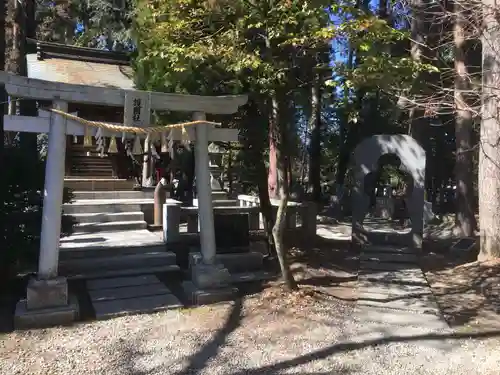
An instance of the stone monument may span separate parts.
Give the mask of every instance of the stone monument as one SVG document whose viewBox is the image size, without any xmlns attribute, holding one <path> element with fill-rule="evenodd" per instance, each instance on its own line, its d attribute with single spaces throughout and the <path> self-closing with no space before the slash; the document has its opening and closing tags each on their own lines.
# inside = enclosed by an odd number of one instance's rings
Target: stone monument
<svg viewBox="0 0 500 375">
<path fill-rule="evenodd" d="M 426 161 L 425 150 L 419 145 L 415 139 L 407 135 L 376 135 L 366 139 L 358 144 L 354 152 L 354 174 L 355 184 L 352 196 L 352 237 L 353 245 L 358 246 L 376 242 L 380 235 L 366 231 L 363 226 L 363 222 L 370 205 L 370 199 L 365 190 L 366 177 L 375 172 L 379 168 L 378 161 L 382 155 L 395 154 L 401 162 L 398 168 L 409 174 L 413 180 L 413 187 L 409 196 L 405 200 L 411 220 L 411 231 L 403 236 L 402 241 L 405 245 L 420 249 L 422 245 L 423 230 L 425 169 Z"/>
</svg>

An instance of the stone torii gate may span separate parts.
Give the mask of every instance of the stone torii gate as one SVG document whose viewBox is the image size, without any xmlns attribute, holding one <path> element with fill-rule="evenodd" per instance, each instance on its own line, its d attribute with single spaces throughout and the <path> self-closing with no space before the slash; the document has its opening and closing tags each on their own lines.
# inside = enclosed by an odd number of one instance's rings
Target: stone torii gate
<svg viewBox="0 0 500 375">
<path fill-rule="evenodd" d="M 37 277 L 29 281 L 27 289 L 27 299 L 19 302 L 16 311 L 16 318 L 27 323 L 36 320 L 38 325 L 65 323 L 76 319 L 78 312 L 77 303 L 69 298 L 66 278 L 58 276 L 58 266 L 65 165 L 66 135 L 87 136 L 89 129 L 94 136 L 98 129 L 93 128 L 87 129 L 84 125 L 52 111 L 49 116 L 30 117 L 4 115 L 4 131 L 48 133 L 49 137 L 46 166 L 40 251 Z M 151 110 L 164 110 L 188 112 L 193 113 L 193 120 L 206 121 L 206 114 L 231 114 L 237 112 L 238 108 L 247 102 L 247 96 L 226 96 L 212 97 L 172 94 L 58 83 L 22 77 L 0 72 L 0 85 L 4 85 L 9 97 L 51 101 L 53 108 L 63 112 L 68 112 L 68 102 L 74 102 L 124 107 L 124 125 L 146 127 L 151 123 Z M 198 192 L 200 228 L 200 244 L 203 261 L 200 267 L 199 277 L 204 279 L 219 278 L 221 267 L 216 264 L 215 257 L 216 251 L 210 181 L 208 145 L 210 141 L 238 141 L 238 130 L 217 128 L 204 122 L 194 126 L 186 128 L 190 139 L 195 142 L 195 157 Z M 183 140 L 182 129 L 170 129 L 170 139 Z M 134 121 L 134 107 L 139 109 L 138 121 Z M 104 136 L 111 136 L 104 131 Z"/>
</svg>

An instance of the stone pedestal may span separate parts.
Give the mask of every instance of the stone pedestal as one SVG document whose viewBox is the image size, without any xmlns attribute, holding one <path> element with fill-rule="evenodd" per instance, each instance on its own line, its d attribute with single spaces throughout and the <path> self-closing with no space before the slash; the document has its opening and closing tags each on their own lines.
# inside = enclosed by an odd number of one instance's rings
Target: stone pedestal
<svg viewBox="0 0 500 375">
<path fill-rule="evenodd" d="M 231 286 L 231 277 L 229 271 L 221 263 L 207 264 L 200 262 L 201 263 L 191 264 L 190 270 L 191 274 L 191 281 L 187 281 L 183 282 L 183 288 L 186 296 L 192 305 L 202 305 L 226 301 L 233 299 L 238 290 Z"/>
<path fill-rule="evenodd" d="M 302 209 L 301 216 L 301 220 L 303 235 L 307 238 L 311 237 L 315 237 L 317 232 L 317 213 L 316 204 L 313 202 L 307 202 L 302 204 L 301 211 Z"/>
<path fill-rule="evenodd" d="M 180 202 L 172 203 L 168 202 L 163 205 L 163 237 L 165 243 L 169 243 L 176 242 L 179 237 L 179 231 L 181 210 L 181 206 Z"/>
<path fill-rule="evenodd" d="M 286 220 L 286 228 L 289 229 L 294 229 L 296 228 L 297 220 L 297 207 L 295 206 L 289 206 L 287 207 Z"/>
<path fill-rule="evenodd" d="M 198 215 L 188 215 L 187 218 L 187 232 L 190 233 L 198 233 L 199 229 L 199 224 Z"/>
<path fill-rule="evenodd" d="M 375 212 L 375 216 L 381 218 L 386 219 L 390 219 L 394 216 L 395 208 L 394 199 L 389 197 L 377 197 L 376 199 Z"/>
<path fill-rule="evenodd" d="M 256 211 L 250 211 L 248 215 L 249 223 L 249 230 L 259 230 L 260 226 L 260 213 L 257 209 Z"/>
<path fill-rule="evenodd" d="M 77 299 L 69 296 L 67 282 L 65 278 L 61 277 L 46 280 L 32 279 L 30 280 L 27 287 L 27 298 L 18 302 L 15 313 L 15 328 L 31 328 L 52 326 L 70 323 L 78 319 L 79 311 Z"/>
</svg>

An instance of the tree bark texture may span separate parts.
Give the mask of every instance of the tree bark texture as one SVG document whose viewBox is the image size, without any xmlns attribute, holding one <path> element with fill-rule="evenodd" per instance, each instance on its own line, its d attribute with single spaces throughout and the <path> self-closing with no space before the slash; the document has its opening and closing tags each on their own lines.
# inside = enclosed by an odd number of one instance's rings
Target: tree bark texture
<svg viewBox="0 0 500 375">
<path fill-rule="evenodd" d="M 308 188 L 308 196 L 315 202 L 319 202 L 321 198 L 321 103 L 320 80 L 320 75 L 316 74 L 313 80 L 311 88 L 311 110 L 309 124 L 310 137 L 309 152 L 309 165 Z"/>
<path fill-rule="evenodd" d="M 472 145 L 473 127 L 473 115 L 471 110 L 472 88 L 470 83 L 472 78 L 469 75 L 467 63 L 467 40 L 466 29 L 468 22 L 467 4 L 463 1 L 455 1 L 454 6 L 454 48 L 455 86 L 454 91 L 455 113 L 455 137 L 456 145 L 455 174 L 457 187 L 456 196 L 456 214 L 455 218 L 456 228 L 461 236 L 468 237 L 472 237 L 477 226 L 475 215 L 475 209 L 473 189 L 473 149 Z"/>
<path fill-rule="evenodd" d="M 498 110 L 500 103 L 499 97 L 500 91 L 500 39 L 499 21 L 496 15 L 497 7 L 496 0 L 482 0 L 483 7 L 484 27 L 482 39 L 482 66 L 483 70 L 482 85 L 482 117 L 480 134 L 478 182 L 479 194 L 480 260 L 485 260 L 500 257 L 500 149 L 499 145 L 500 129 L 500 120 Z"/>
<path fill-rule="evenodd" d="M 274 226 L 272 231 L 274 240 L 275 247 L 280 266 L 285 287 L 289 290 L 294 290 L 298 288 L 289 266 L 287 250 L 285 247 L 284 237 L 286 229 L 286 214 L 289 197 L 288 171 L 286 158 L 287 152 L 287 134 L 288 126 L 281 116 L 281 112 L 280 103 L 287 103 L 286 98 L 279 97 L 275 94 L 272 98 L 272 111 L 271 115 L 275 124 L 277 125 L 275 134 L 276 146 L 276 151 L 277 167 L 279 183 L 280 203 L 278 209 Z"/>
</svg>

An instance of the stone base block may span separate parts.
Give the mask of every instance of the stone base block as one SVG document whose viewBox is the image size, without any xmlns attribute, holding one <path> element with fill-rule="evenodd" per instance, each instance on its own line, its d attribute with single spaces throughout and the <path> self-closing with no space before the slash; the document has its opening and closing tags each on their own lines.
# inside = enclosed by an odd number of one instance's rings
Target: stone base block
<svg viewBox="0 0 500 375">
<path fill-rule="evenodd" d="M 221 288 L 199 289 L 193 282 L 189 281 L 182 282 L 182 286 L 186 298 L 191 304 L 196 306 L 212 304 L 220 302 L 229 301 L 234 299 L 238 292 L 238 289 L 235 287 L 229 286 Z"/>
<path fill-rule="evenodd" d="M 33 278 L 29 280 L 27 287 L 27 292 L 26 307 L 30 310 L 34 310 L 55 307 L 63 307 L 68 305 L 68 287 L 66 278 L 62 277 L 57 277 L 57 278 L 45 280 Z"/>
<path fill-rule="evenodd" d="M 74 296 L 70 296 L 67 305 L 36 309 L 28 309 L 27 303 L 27 299 L 20 300 L 16 306 L 14 321 L 15 330 L 16 329 L 41 328 L 72 323 L 78 319 L 79 315 L 78 299 Z"/>
<path fill-rule="evenodd" d="M 242 271 L 246 271 L 259 270 L 263 268 L 263 253 L 259 252 L 249 252 L 244 253 L 222 254 L 217 254 L 216 257 L 217 262 L 221 263 L 227 268 L 230 273 Z M 191 268 L 202 262 L 202 257 L 201 253 L 190 253 L 189 256 L 189 264 Z"/>
<path fill-rule="evenodd" d="M 196 287 L 200 289 L 211 289 L 224 288 L 229 286 L 231 278 L 229 271 L 225 268 L 223 264 L 208 264 L 199 263 L 191 267 L 191 278 Z"/>
</svg>

